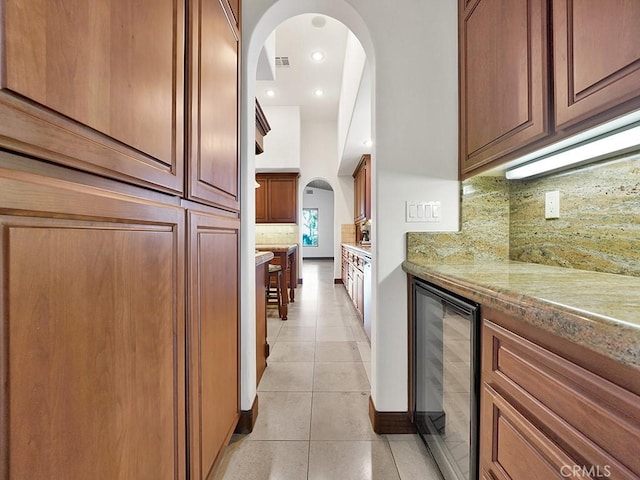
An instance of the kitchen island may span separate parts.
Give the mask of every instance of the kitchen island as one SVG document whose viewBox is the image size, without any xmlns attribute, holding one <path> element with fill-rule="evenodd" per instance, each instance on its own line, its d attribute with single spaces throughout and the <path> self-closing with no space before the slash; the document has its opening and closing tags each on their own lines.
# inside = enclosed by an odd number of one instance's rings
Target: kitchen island
<svg viewBox="0 0 640 480">
<path fill-rule="evenodd" d="M 282 307 L 285 320 L 287 313 L 287 302 L 295 302 L 295 289 L 297 286 L 297 272 L 298 268 L 297 263 L 298 244 L 290 244 L 286 245 L 274 244 L 261 244 L 255 246 L 255 249 L 261 252 L 272 252 L 274 256 L 270 263 L 276 265 L 280 265 L 282 268 L 284 281 L 288 294 L 282 296 L 284 301 Z"/>
<path fill-rule="evenodd" d="M 266 290 L 268 279 L 267 268 L 268 262 L 274 258 L 273 252 L 264 252 L 256 251 L 255 256 L 256 274 L 255 272 L 256 288 L 256 386 L 258 385 L 267 365 L 267 358 L 269 355 L 269 346 L 267 340 Z"/>
<path fill-rule="evenodd" d="M 580 477 L 636 479 L 640 477 L 640 459 L 635 451 L 640 440 L 640 278 L 636 277 L 509 261 L 497 261 L 451 264 L 413 260 L 402 263 L 411 281 L 416 277 L 479 304 L 481 345 L 480 349 L 481 371 L 479 380 L 480 410 L 480 478 L 502 478 L 525 479 L 535 472 L 536 478 L 567 478 L 568 473 L 578 472 Z M 410 315 L 410 330 L 416 320 Z"/>
</svg>

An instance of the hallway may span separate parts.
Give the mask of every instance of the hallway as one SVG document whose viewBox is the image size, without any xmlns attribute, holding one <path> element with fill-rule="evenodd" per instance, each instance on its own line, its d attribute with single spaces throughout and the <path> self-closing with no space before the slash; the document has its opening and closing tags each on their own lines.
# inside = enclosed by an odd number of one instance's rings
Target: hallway
<svg viewBox="0 0 640 480">
<path fill-rule="evenodd" d="M 295 303 L 289 305 L 289 313 L 287 322 L 281 321 L 272 307 L 268 312 L 268 339 L 271 349 L 268 366 L 258 387 L 259 413 L 253 432 L 248 435 L 235 435 L 227 448 L 215 478 L 219 480 L 275 480 L 320 479 L 369 480 L 430 480 L 439 478 L 423 445 L 417 435 L 377 435 L 372 430 L 368 415 L 370 364 L 370 346 L 357 313 L 342 285 L 333 285 L 333 260 L 303 260 L 303 283 L 297 290 Z"/>
</svg>

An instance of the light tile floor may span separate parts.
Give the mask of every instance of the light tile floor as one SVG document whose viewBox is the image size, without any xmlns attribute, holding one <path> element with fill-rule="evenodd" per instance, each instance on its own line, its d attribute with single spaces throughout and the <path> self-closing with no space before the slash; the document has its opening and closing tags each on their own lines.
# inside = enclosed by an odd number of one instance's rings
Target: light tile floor
<svg viewBox="0 0 640 480">
<path fill-rule="evenodd" d="M 282 322 L 273 308 L 268 310 L 268 339 L 271 349 L 268 366 L 258 388 L 259 412 L 253 432 L 248 435 L 234 435 L 214 478 L 218 480 L 398 480 L 438 480 L 439 476 L 421 440 L 415 435 L 378 435 L 373 432 L 368 415 L 370 360 L 370 346 L 356 311 L 343 286 L 333 284 L 333 262 L 328 260 L 303 260 L 303 285 L 296 290 L 296 302 L 289 305 L 288 321 Z"/>
</svg>

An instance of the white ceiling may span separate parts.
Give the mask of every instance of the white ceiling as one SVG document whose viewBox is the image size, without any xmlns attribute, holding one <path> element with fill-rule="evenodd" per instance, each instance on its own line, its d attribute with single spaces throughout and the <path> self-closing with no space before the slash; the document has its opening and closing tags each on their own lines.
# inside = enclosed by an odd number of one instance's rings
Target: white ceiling
<svg viewBox="0 0 640 480">
<path fill-rule="evenodd" d="M 285 21 L 276 30 L 276 48 L 275 55 L 288 57 L 291 65 L 287 68 L 277 67 L 275 80 L 258 80 L 256 86 L 256 96 L 262 106 L 300 106 L 302 121 L 315 119 L 336 121 L 340 94 L 348 29 L 340 22 L 330 17 L 313 14 L 304 14 Z M 326 54 L 323 61 L 315 62 L 310 55 L 318 49 Z M 324 26 L 318 28 L 311 22 L 315 19 L 316 24 L 320 18 L 325 21 Z M 324 94 L 321 98 L 314 95 L 315 89 L 322 89 Z M 272 88 L 276 93 L 274 97 L 268 97 L 265 92 Z"/>
<path fill-rule="evenodd" d="M 333 18 L 316 14 L 304 14 L 290 19 L 279 25 L 265 43 L 258 66 L 256 86 L 256 96 L 262 106 L 300 106 L 301 122 L 318 120 L 336 122 L 336 133 L 338 129 L 338 113 L 346 54 L 349 43 L 352 50 L 349 58 L 353 58 L 353 38 L 346 26 Z M 351 175 L 364 153 L 371 153 L 371 145 L 365 145 L 364 141 L 371 138 L 371 70 L 367 65 L 363 71 L 348 125 L 338 169 L 338 175 Z M 286 68 L 269 65 L 275 57 L 288 57 L 291 66 Z M 314 51 L 322 51 L 326 55 L 322 62 L 315 62 L 311 56 Z M 314 95 L 315 89 L 322 89 L 324 94 L 321 98 Z M 270 97 L 265 94 L 269 90 L 273 90 L 276 96 Z M 274 71 L 276 79 L 264 80 L 273 76 Z M 350 75 L 355 70 L 350 67 Z M 353 88 L 351 83 L 346 89 Z"/>
</svg>

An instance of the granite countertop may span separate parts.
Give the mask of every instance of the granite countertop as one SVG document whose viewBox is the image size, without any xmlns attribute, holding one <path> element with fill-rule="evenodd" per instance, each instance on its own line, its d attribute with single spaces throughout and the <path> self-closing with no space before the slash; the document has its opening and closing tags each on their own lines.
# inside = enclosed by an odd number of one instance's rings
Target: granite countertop
<svg viewBox="0 0 640 480">
<path fill-rule="evenodd" d="M 276 253 L 290 252 L 298 248 L 298 244 L 261 244 L 255 246 L 255 249 L 261 251 L 268 251 Z"/>
<path fill-rule="evenodd" d="M 404 261 L 403 266 L 404 271 L 491 308 L 505 313 L 623 363 L 640 368 L 640 277 L 627 276 L 512 261 L 460 264 L 436 264 Z"/>
<path fill-rule="evenodd" d="M 260 265 L 269 262 L 272 258 L 273 260 L 274 256 L 273 252 L 267 251 L 256 251 L 255 254 L 255 265 L 256 267 Z"/>
<path fill-rule="evenodd" d="M 341 245 L 347 248 L 351 249 L 355 251 L 363 254 L 366 256 L 371 257 L 371 246 L 369 245 L 365 245 L 365 246 L 355 243 L 342 243 Z"/>
</svg>

